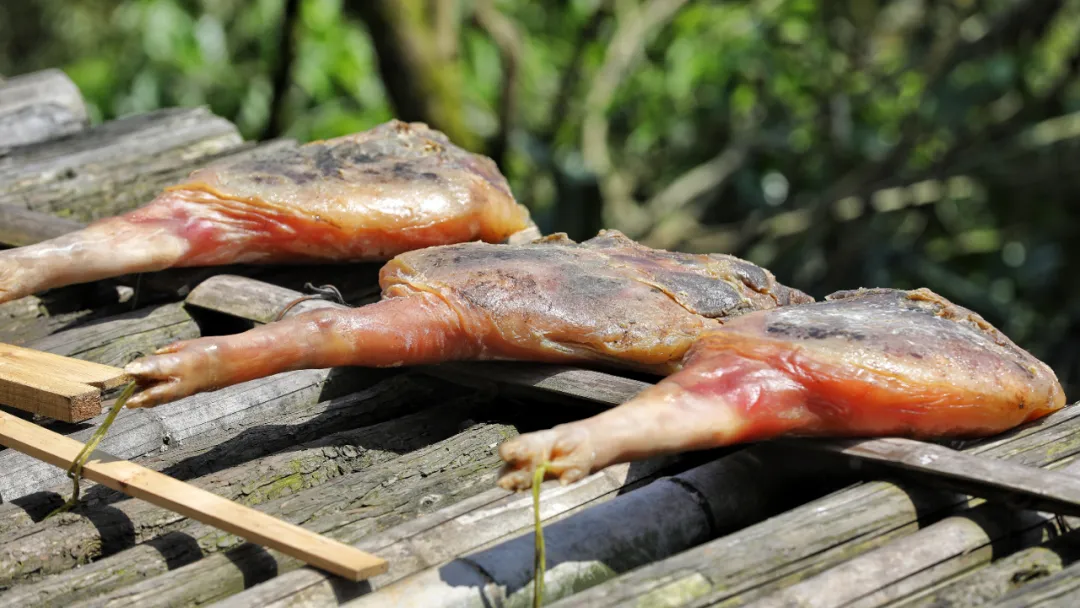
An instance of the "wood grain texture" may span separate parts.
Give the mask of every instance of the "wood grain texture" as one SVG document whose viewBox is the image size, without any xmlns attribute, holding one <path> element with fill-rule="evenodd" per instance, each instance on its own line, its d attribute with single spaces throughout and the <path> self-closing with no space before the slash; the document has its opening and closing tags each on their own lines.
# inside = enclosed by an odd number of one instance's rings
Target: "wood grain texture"
<svg viewBox="0 0 1080 608">
<path fill-rule="evenodd" d="M 364 534 L 364 528 L 343 529 L 339 538 L 386 557 L 391 564 L 389 572 L 371 579 L 361 586 L 343 584 L 314 569 L 305 568 L 285 573 L 221 602 L 219 608 L 252 606 L 317 605 L 335 604 L 386 587 L 451 560 L 463 554 L 520 534 L 532 525 L 532 498 L 490 486 L 475 496 L 375 534 Z M 638 463 L 613 466 L 570 486 L 559 487 L 557 482 L 549 482 L 541 506 L 543 519 L 548 522 L 557 521 L 586 509 L 607 504 L 630 491 L 648 484 L 664 474 L 678 473 L 686 464 L 675 458 L 662 458 Z"/>
<path fill-rule="evenodd" d="M 1080 563 L 1076 563 L 1047 577 L 1029 584 L 1008 594 L 997 601 L 985 605 L 994 608 L 1074 608 L 1080 604 Z"/>
<path fill-rule="evenodd" d="M 250 505 L 258 504 L 297 490 L 296 479 L 303 481 L 302 486 L 317 485 L 318 473 L 310 468 L 308 459 L 289 460 L 289 474 L 298 478 L 285 482 L 275 476 L 273 467 L 263 470 L 256 465 L 275 454 L 290 455 L 290 449 L 334 434 L 342 429 L 362 429 L 417 411 L 427 403 L 438 385 L 423 377 L 422 382 L 405 375 L 391 377 L 345 396 L 312 403 L 299 400 L 256 416 L 235 420 L 220 432 L 209 432 L 135 458 L 142 465 L 179 479 L 196 480 L 227 471 L 237 482 L 235 487 L 218 485 L 206 486 L 215 492 Z M 42 518 L 61 504 L 70 491 L 70 482 L 63 480 L 38 492 L 0 506 L 0 542 L 20 538 Z M 71 559 L 89 559 L 123 549 L 137 538 L 128 534 L 127 523 L 120 519 L 115 526 L 101 526 L 99 547 L 92 542 L 63 555 L 37 554 L 44 564 L 28 558 L 20 561 L 33 573 L 34 569 L 51 570 L 50 563 Z M 85 480 L 83 513 L 111 520 L 109 506 L 128 500 L 127 496 Z M 150 540 L 169 531 L 170 520 L 151 523 L 143 522 L 138 539 Z M 330 450 L 326 458 L 339 466 L 342 473 L 351 468 L 348 454 L 340 455 Z M 29 576 L 25 568 L 19 567 L 10 574 L 14 579 Z M 449 386 L 439 394 L 450 396 L 460 393 Z M 394 438 L 388 437 L 381 444 L 392 445 Z"/>
<path fill-rule="evenodd" d="M 500 463 L 493 446 L 516 433 L 512 426 L 478 423 L 448 438 L 360 471 L 335 478 L 319 485 L 256 506 L 259 510 L 348 543 L 425 514 L 444 505 L 456 503 L 489 489 Z M 143 608 L 202 605 L 230 596 L 255 583 L 303 567 L 303 561 L 250 544 L 205 525 L 191 522 L 181 528 L 185 542 L 175 544 L 164 553 L 156 548 L 168 545 L 152 541 L 28 586 L 26 592 L 41 593 L 46 582 L 54 592 L 77 598 L 78 603 L 62 604 L 82 607 Z M 194 552 L 195 560 L 179 568 L 170 555 L 179 551 Z M 5 600 L 19 590 L 20 585 L 4 595 Z M 139 573 L 144 580 L 133 579 L 131 573 Z M 339 585 L 347 582 L 331 576 Z"/>
<path fill-rule="evenodd" d="M 312 565 L 352 580 L 360 580 L 385 572 L 388 566 L 384 560 L 314 533 L 125 460 L 98 451 L 94 453 L 84 466 L 84 475 L 88 478 L 130 495 L 164 507 L 242 537 L 252 542 L 276 549 Z M 17 450 L 64 469 L 78 456 L 83 444 L 20 419 L 0 412 L 0 443 Z"/>
<path fill-rule="evenodd" d="M 79 90 L 66 74 L 55 68 L 0 80 L 0 153 L 17 147 L 58 138 L 83 130 L 89 122 L 85 104 Z"/>
<path fill-rule="evenodd" d="M 311 441 L 294 443 L 289 450 L 240 463 L 189 479 L 190 484 L 246 506 L 261 505 L 314 488 L 341 477 L 381 466 L 408 452 L 455 435 L 464 418 L 478 410 L 481 403 L 461 403 L 447 412 L 426 410 L 374 425 L 328 433 Z M 107 557 L 141 543 L 151 542 L 165 534 L 195 529 L 196 522 L 186 520 L 182 515 L 142 501 L 125 499 L 114 501 L 102 492 L 96 492 L 75 516 L 49 519 L 35 526 L 8 526 L 0 539 L 0 588 L 21 584 L 44 575 L 60 573 L 82 564 Z M 427 391 L 418 386 L 404 394 L 399 407 L 394 409 L 388 392 L 405 388 L 400 382 L 389 382 L 377 394 L 344 398 L 339 405 L 353 404 L 357 410 L 378 403 L 398 413 L 409 410 Z M 164 466 L 154 458 L 138 464 L 177 477 L 174 472 L 191 473 L 187 467 Z M 220 550 L 217 535 L 207 541 L 206 554 Z M 62 593 L 64 584 L 50 584 L 46 587 Z M 39 602 L 46 592 L 38 590 Z M 91 589 L 79 586 L 87 594 Z"/>
<path fill-rule="evenodd" d="M 545 598 L 549 602 L 572 594 L 608 578 L 700 544 L 718 533 L 740 529 L 819 494 L 824 494 L 843 482 L 843 475 L 824 476 L 828 471 L 814 462 L 792 463 L 782 467 L 766 450 L 752 448 L 736 452 L 621 495 L 606 503 L 583 510 L 544 525 L 548 568 L 545 580 Z M 492 546 L 467 553 L 461 549 L 448 561 L 344 605 L 353 608 L 393 605 L 441 608 L 484 605 L 525 606 L 531 603 L 534 553 L 533 532 L 527 529 Z M 531 497 L 518 493 L 519 500 L 526 503 Z M 471 520 L 476 523 L 484 514 L 476 512 Z"/>
<path fill-rule="evenodd" d="M 123 458 L 132 459 L 180 445 L 193 439 L 209 440 L 216 436 L 223 440 L 269 416 L 295 410 L 369 386 L 370 378 L 364 375 L 335 373 L 329 370 L 306 370 L 282 374 L 212 392 L 194 396 L 149 410 L 123 410 L 101 444 L 102 449 Z M 0 498 L 6 502 L 52 487 L 66 478 L 64 472 L 41 461 L 16 451 L 2 451 L 0 455 Z M 72 433 L 71 438 L 85 441 L 101 421 L 100 416 L 88 422 L 92 425 Z"/>
<path fill-rule="evenodd" d="M 100 389 L 89 385 L 26 370 L 10 368 L 0 361 L 0 404 L 59 420 L 70 422 L 86 420 L 101 413 Z"/>
<path fill-rule="evenodd" d="M 176 341 L 200 337 L 200 330 L 181 302 L 146 307 L 82 324 L 77 326 L 27 343 L 25 347 L 112 366 L 121 367 L 138 357 L 151 353 L 156 349 Z"/>
<path fill-rule="evenodd" d="M 128 381 L 128 376 L 120 369 L 100 364 L 21 347 L 0 343 L 0 404 L 6 405 L 65 422 L 78 422 L 90 419 L 101 413 L 101 390 L 115 388 Z"/>
<path fill-rule="evenodd" d="M 990 604 L 1028 584 L 1056 573 L 1080 558 L 1080 549 L 1065 542 L 1053 542 L 1025 549 L 1001 558 L 986 566 L 966 573 L 949 581 L 900 600 L 892 604 L 898 608 L 972 608 Z"/>
<path fill-rule="evenodd" d="M 864 608 L 883 606 L 936 586 L 953 577 L 989 563 L 998 554 L 1042 542 L 1062 534 L 1064 529 L 1051 514 L 1012 510 L 999 504 L 983 504 L 972 509 L 937 522 L 915 533 L 863 554 L 833 568 L 753 603 L 756 608 L 767 608 L 793 605 L 806 606 L 840 605 Z M 1080 471 L 1080 461 L 1074 461 L 1061 468 L 1060 477 L 1075 477 Z"/>
<path fill-rule="evenodd" d="M 111 121 L 84 131 L 73 137 L 18 149 L 0 158 L 0 203 L 40 212 L 56 214 L 83 222 L 119 214 L 148 202 L 165 186 L 182 178 L 197 166 L 226 153 L 248 147 L 232 124 L 202 108 L 161 110 Z"/>
<path fill-rule="evenodd" d="M 800 448 L 858 459 L 863 462 L 915 474 L 918 481 L 931 484 L 938 483 L 949 489 L 968 493 L 1007 504 L 1014 508 L 1043 510 L 1061 515 L 1080 516 L 1080 477 L 1003 460 L 985 458 L 933 444 L 901 438 L 879 438 L 868 440 L 815 441 L 788 441 L 784 443 Z"/>
<path fill-rule="evenodd" d="M 86 361 L 49 352 L 0 343 L 0 365 L 10 370 L 33 372 L 46 376 L 75 381 L 102 389 L 116 388 L 128 382 L 130 378 L 119 368 L 91 361 Z"/>
<path fill-rule="evenodd" d="M 132 307 L 130 300 L 133 292 L 131 288 L 103 282 L 62 288 L 0 304 L 0 342 L 22 345 L 91 320 L 130 311 Z"/>
<path fill-rule="evenodd" d="M 85 224 L 69 219 L 8 205 L 0 205 L 0 245 L 15 247 L 29 245 L 60 236 L 81 229 Z"/>
</svg>

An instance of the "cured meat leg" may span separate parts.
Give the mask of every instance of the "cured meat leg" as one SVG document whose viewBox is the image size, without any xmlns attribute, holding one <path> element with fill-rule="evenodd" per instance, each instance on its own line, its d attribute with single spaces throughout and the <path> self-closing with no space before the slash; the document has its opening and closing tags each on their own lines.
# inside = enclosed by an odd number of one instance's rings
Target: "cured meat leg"
<svg viewBox="0 0 1080 608">
<path fill-rule="evenodd" d="M 1052 370 L 973 313 L 925 289 L 910 291 L 879 289 L 837 293 L 824 302 L 746 314 L 703 336 L 690 348 L 684 368 L 626 403 L 591 418 L 520 436 L 499 448 L 507 467 L 498 483 L 509 489 L 529 488 L 536 464 L 550 461 L 549 475 L 568 483 L 609 465 L 661 454 L 717 447 L 784 436 L 905 436 L 923 438 L 990 436 L 1063 407 L 1064 393 Z"/>
<path fill-rule="evenodd" d="M 532 225 L 527 210 L 515 202 L 507 184 L 492 160 L 456 148 L 443 134 L 418 123 L 392 121 L 365 132 L 229 162 L 218 163 L 196 171 L 187 180 L 166 190 L 148 205 L 124 215 L 95 222 L 83 230 L 31 246 L 0 252 L 0 303 L 59 286 L 172 267 L 254 263 L 385 260 L 411 249 L 476 240 L 500 242 Z"/>
<path fill-rule="evenodd" d="M 408 365 L 472 359 L 506 359 L 551 362 L 598 362 L 662 373 L 672 372 L 697 336 L 742 313 L 812 300 L 807 295 L 780 285 L 768 271 L 732 256 L 673 253 L 647 248 L 612 230 L 579 245 L 560 234 L 523 245 L 468 243 L 412 251 L 394 258 L 380 272 L 384 300 L 361 308 L 313 311 L 232 336 L 207 338 L 174 344 L 125 368 L 146 387 L 128 402 L 130 407 L 150 406 L 192 394 L 288 370 L 337 366 L 375 366 Z"/>
</svg>

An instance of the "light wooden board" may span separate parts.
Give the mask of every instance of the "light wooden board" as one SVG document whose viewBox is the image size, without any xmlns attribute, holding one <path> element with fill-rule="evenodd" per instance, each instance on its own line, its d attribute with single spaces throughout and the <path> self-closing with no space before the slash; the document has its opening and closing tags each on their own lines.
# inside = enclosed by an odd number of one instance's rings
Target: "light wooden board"
<svg viewBox="0 0 1080 608">
<path fill-rule="evenodd" d="M 21 347 L 0 343 L 0 404 L 6 405 L 66 422 L 79 422 L 93 417 L 101 413 L 101 390 L 117 387 L 128 381 L 128 376 L 119 368 Z"/>
<path fill-rule="evenodd" d="M 254 543 L 274 549 L 303 561 L 308 564 L 354 581 L 362 580 L 385 572 L 389 566 L 386 561 L 339 542 L 330 539 L 126 460 L 119 459 L 103 452 L 95 451 L 84 467 L 84 476 L 88 479 L 236 535 Z M 81 443 L 0 411 L 0 443 L 60 468 L 68 468 L 85 446 Z"/>
<path fill-rule="evenodd" d="M 18 370 L 35 371 L 43 375 L 54 377 L 61 377 L 103 389 L 116 388 L 128 382 L 129 378 L 121 369 L 111 366 L 17 346 L 0 343 L 0 364 Z"/>
</svg>

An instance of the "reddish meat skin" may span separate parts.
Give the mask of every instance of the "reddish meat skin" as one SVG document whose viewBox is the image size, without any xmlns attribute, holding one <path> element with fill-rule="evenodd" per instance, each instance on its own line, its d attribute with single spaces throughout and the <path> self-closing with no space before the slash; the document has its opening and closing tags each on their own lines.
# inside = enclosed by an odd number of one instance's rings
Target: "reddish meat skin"
<svg viewBox="0 0 1080 608">
<path fill-rule="evenodd" d="M 527 210 L 515 202 L 507 184 L 491 160 L 455 147 L 444 135 L 419 123 L 392 121 L 365 132 L 210 165 L 193 173 L 188 179 L 169 188 L 149 204 L 124 215 L 95 222 L 83 230 L 31 246 L 0 252 L 0 303 L 58 286 L 173 267 L 252 263 L 333 262 L 384 260 L 411 249 L 476 240 L 500 242 L 532 225 Z"/>
<path fill-rule="evenodd" d="M 806 294 L 779 284 L 769 271 L 735 257 L 721 254 L 689 254 L 650 249 L 613 230 L 606 230 L 578 245 L 561 233 L 518 247 L 472 243 L 412 251 L 395 258 L 381 270 L 380 282 L 388 296 L 402 289 L 436 294 L 458 312 L 469 332 L 484 344 L 484 358 L 563 362 L 597 361 L 664 374 L 674 371 L 692 342 L 701 333 L 745 312 L 813 301 Z"/>
<path fill-rule="evenodd" d="M 752 313 L 731 320 L 721 328 L 702 335 L 690 349 L 683 368 L 625 404 L 590 419 L 523 436 L 503 446 L 502 453 L 509 466 L 499 484 L 512 488 L 528 488 L 535 463 L 555 459 L 553 475 L 569 481 L 614 463 L 665 453 L 765 440 L 785 435 L 831 437 L 906 436 L 920 438 L 970 437 L 994 435 L 1063 407 L 1065 398 L 1054 372 L 975 314 L 925 289 L 910 291 L 875 289 L 836 293 L 823 302 Z"/>
<path fill-rule="evenodd" d="M 127 368 L 146 388 L 129 401 L 130 407 L 150 406 L 191 394 L 288 370 L 336 365 L 372 366 L 405 365 L 471 359 L 598 363 L 665 374 L 677 369 L 685 352 L 701 333 L 721 326 L 724 321 L 750 311 L 810 301 L 809 296 L 779 284 L 769 272 L 732 256 L 683 254 L 649 249 L 612 230 L 578 245 L 560 234 L 522 245 L 466 243 L 406 252 L 390 261 L 381 271 L 382 301 L 369 306 L 299 315 L 234 336 L 201 339 L 172 345 L 156 355 L 132 363 Z"/>
</svg>

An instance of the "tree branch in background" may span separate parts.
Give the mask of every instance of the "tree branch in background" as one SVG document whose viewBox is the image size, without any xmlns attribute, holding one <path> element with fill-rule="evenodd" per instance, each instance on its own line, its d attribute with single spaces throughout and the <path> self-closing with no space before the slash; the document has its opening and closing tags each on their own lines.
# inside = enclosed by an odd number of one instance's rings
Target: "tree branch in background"
<svg viewBox="0 0 1080 608">
<path fill-rule="evenodd" d="M 585 116 L 583 124 L 582 152 L 586 163 L 598 177 L 605 204 L 605 223 L 621 229 L 633 237 L 649 227 L 645 212 L 635 204 L 632 197 L 633 186 L 629 177 L 613 167 L 608 146 L 608 127 L 607 110 L 620 84 L 643 54 L 650 35 L 671 20 L 688 0 L 652 0 L 617 16 L 619 23 L 606 52 L 604 61 L 585 100 Z"/>
<path fill-rule="evenodd" d="M 266 125 L 261 136 L 262 140 L 272 139 L 281 135 L 287 127 L 285 123 L 285 108 L 295 53 L 296 31 L 296 24 L 298 20 L 300 0 L 287 0 L 284 6 L 278 40 L 276 61 L 273 68 L 271 101 Z"/>
<path fill-rule="evenodd" d="M 498 48 L 502 65 L 502 84 L 498 106 L 498 131 L 487 146 L 487 153 L 500 167 L 504 167 L 508 144 L 512 132 L 517 111 L 518 85 L 518 73 L 522 57 L 522 36 L 516 25 L 496 8 L 493 0 L 474 0 L 474 15 L 477 23 L 493 41 Z"/>
<path fill-rule="evenodd" d="M 939 82 L 958 66 L 965 61 L 985 56 L 997 50 L 1012 47 L 1021 41 L 1025 36 L 1035 38 L 1041 36 L 1062 6 L 1064 0 L 1022 0 L 1015 3 L 1012 8 L 995 19 L 986 34 L 971 42 L 961 45 L 956 45 L 932 74 L 936 78 L 930 82 Z"/>
<path fill-rule="evenodd" d="M 737 134 L 726 148 L 713 158 L 682 174 L 646 203 L 645 208 L 651 217 L 653 226 L 642 240 L 648 246 L 664 249 L 676 247 L 698 223 L 700 213 L 689 213 L 686 209 L 692 202 L 721 191 L 731 177 L 744 165 L 752 146 L 752 135 L 747 132 Z"/>
<path fill-rule="evenodd" d="M 478 151 L 478 138 L 465 124 L 462 108 L 460 67 L 456 61 L 447 61 L 439 52 L 434 31 L 426 22 L 424 14 L 425 0 L 349 0 L 345 6 L 365 22 L 377 55 L 379 70 L 398 119 L 424 122 L 445 133 L 455 144 L 473 151 Z"/>
<path fill-rule="evenodd" d="M 943 41 L 934 45 L 920 71 L 928 77 L 921 104 L 929 100 L 940 83 L 961 63 L 984 55 L 1003 45 L 1014 45 L 1027 35 L 1036 37 L 1045 31 L 1062 4 L 1062 0 L 1021 0 L 1009 11 L 995 20 L 987 34 L 972 42 L 962 43 L 957 31 L 947 35 Z M 882 160 L 857 167 L 840 178 L 809 205 L 812 215 L 810 226 L 825 226 L 830 207 L 835 201 L 851 196 L 863 196 L 878 188 L 883 180 L 890 179 L 900 171 L 923 132 L 923 126 L 918 113 L 914 112 L 903 121 L 900 140 Z"/>
<path fill-rule="evenodd" d="M 568 116 L 570 103 L 579 80 L 585 51 L 592 42 L 596 40 L 602 25 L 610 12 L 610 0 L 601 0 L 576 38 L 570 62 L 563 71 L 557 93 L 542 136 L 549 144 L 555 139 L 560 127 Z"/>
<path fill-rule="evenodd" d="M 958 172 L 979 162 L 974 156 L 980 146 L 1012 138 L 1056 104 L 1068 86 L 1080 73 L 1080 48 L 1068 61 L 1062 74 L 1051 86 L 1048 92 L 1036 100 L 1032 100 L 1011 117 L 984 130 L 967 129 L 934 164 L 931 169 L 916 175 L 900 175 L 880 176 L 852 194 L 865 194 L 870 191 L 910 183 L 931 177 Z M 996 48 L 984 42 L 990 38 L 1016 45 L 1025 37 L 1035 40 L 1041 38 L 1049 28 L 1062 3 L 1058 0 L 1050 0 L 1041 3 L 1021 2 L 1004 16 L 995 21 L 995 25 L 987 35 L 967 45 L 957 47 L 943 63 L 949 68 L 940 72 L 943 78 L 964 59 L 969 59 L 991 51 Z M 1026 23 L 1031 29 L 1018 28 L 1017 23 Z M 1020 14 L 1027 9 L 1029 14 Z"/>
<path fill-rule="evenodd" d="M 439 53 L 444 61 L 458 61 L 461 21 L 460 0 L 430 0 L 431 7 L 430 9 L 433 13 L 436 44 Z"/>
</svg>

